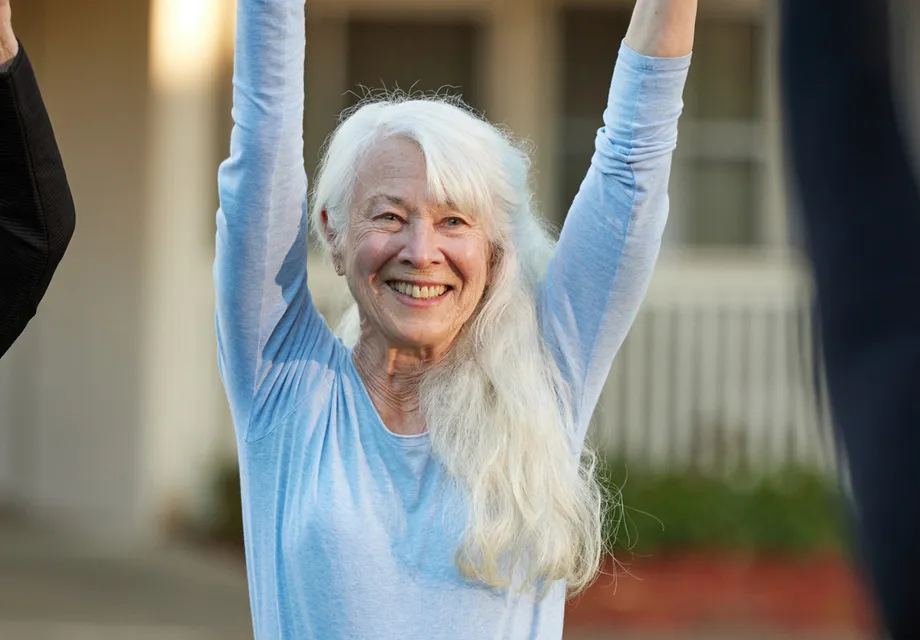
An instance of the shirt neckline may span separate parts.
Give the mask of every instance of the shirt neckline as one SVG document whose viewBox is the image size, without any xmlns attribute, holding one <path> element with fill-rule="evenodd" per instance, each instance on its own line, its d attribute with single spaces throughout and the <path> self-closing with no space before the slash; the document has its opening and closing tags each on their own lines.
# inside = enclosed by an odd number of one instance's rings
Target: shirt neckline
<svg viewBox="0 0 920 640">
<path fill-rule="evenodd" d="M 346 347 L 346 358 L 350 372 L 364 400 L 368 406 L 375 424 L 374 428 L 390 441 L 399 446 L 412 448 L 430 445 L 430 439 L 427 431 L 420 434 L 404 435 L 395 433 L 387 428 L 375 406 L 363 380 L 354 363 L 352 347 Z"/>
</svg>

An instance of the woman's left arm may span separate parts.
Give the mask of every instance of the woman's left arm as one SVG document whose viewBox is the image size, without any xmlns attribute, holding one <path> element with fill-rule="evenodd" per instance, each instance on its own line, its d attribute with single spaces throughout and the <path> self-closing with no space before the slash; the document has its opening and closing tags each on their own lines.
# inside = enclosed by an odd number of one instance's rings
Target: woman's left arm
<svg viewBox="0 0 920 640">
<path fill-rule="evenodd" d="M 669 207 L 668 190 L 672 153 L 677 143 L 677 123 L 683 106 L 682 95 L 690 63 L 697 4 L 696 0 L 639 0 L 618 59 L 603 118 L 604 126 L 598 131 L 592 163 L 568 214 L 557 248 L 548 268 L 538 305 L 544 336 L 571 387 L 575 417 L 578 426 L 577 445 L 581 443 L 613 360 L 636 316 L 648 286 L 657 257 Z"/>
<path fill-rule="evenodd" d="M 634 51 L 644 56 L 663 58 L 677 58 L 689 55 L 693 48 L 698 0 L 638 0 L 625 39 L 627 45 Z"/>
</svg>

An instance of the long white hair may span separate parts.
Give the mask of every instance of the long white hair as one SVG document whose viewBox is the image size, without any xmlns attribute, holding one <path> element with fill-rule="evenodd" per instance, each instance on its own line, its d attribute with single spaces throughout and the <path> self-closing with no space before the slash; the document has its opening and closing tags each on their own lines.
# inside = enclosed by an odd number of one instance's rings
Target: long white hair
<svg viewBox="0 0 920 640">
<path fill-rule="evenodd" d="M 341 251 L 346 240 L 359 166 L 373 145 L 386 137 L 401 136 L 416 143 L 424 155 L 431 195 L 480 216 L 493 245 L 490 286 L 447 357 L 424 374 L 420 384 L 420 403 L 433 451 L 465 495 L 469 511 L 466 535 L 455 560 L 463 575 L 498 588 L 550 586 L 551 581 L 566 579 L 570 594 L 584 589 L 596 574 L 604 547 L 602 533 L 603 499 L 594 473 L 595 455 L 576 441 L 569 388 L 539 330 L 536 292 L 553 250 L 551 235 L 534 212 L 529 184 L 530 160 L 527 151 L 508 134 L 470 112 L 460 102 L 437 97 L 416 99 L 401 95 L 364 103 L 345 115 L 327 145 L 314 188 L 311 211 L 314 234 L 328 251 Z M 359 339 L 359 310 L 353 304 L 337 331 L 345 342 L 353 344 Z M 327 215 L 336 247 L 330 246 L 322 221 L 323 210 Z"/>
</svg>

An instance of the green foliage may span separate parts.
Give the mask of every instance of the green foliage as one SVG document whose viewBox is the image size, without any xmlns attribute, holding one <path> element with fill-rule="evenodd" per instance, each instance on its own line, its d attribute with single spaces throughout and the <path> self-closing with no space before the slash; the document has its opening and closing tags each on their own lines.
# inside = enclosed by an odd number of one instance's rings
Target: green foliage
<svg viewBox="0 0 920 640">
<path fill-rule="evenodd" d="M 600 473 L 601 483 L 614 499 L 608 514 L 607 535 L 615 550 L 627 548 L 637 552 L 702 550 L 797 553 L 840 548 L 845 544 L 842 501 L 833 483 L 818 474 L 800 469 L 790 469 L 759 478 L 744 474 L 720 478 L 691 472 L 671 473 L 649 471 L 619 462 L 609 462 Z"/>
<path fill-rule="evenodd" d="M 641 554 L 666 551 L 734 551 L 800 553 L 828 549 L 839 549 L 845 544 L 841 500 L 833 482 L 812 472 L 791 469 L 759 479 L 743 474 L 720 478 L 688 472 L 674 473 L 656 472 L 610 460 L 599 473 L 601 484 L 613 499 L 608 513 L 607 535 L 616 550 L 629 549 Z M 221 468 L 214 481 L 215 514 L 210 529 L 212 539 L 223 544 L 242 544 L 239 472 L 234 463 Z"/>
<path fill-rule="evenodd" d="M 210 523 L 208 534 L 213 541 L 223 544 L 238 545 L 243 545 L 243 530 L 240 477 L 238 466 L 235 461 L 226 463 L 218 469 L 212 485 L 214 504 L 212 519 Z"/>
</svg>

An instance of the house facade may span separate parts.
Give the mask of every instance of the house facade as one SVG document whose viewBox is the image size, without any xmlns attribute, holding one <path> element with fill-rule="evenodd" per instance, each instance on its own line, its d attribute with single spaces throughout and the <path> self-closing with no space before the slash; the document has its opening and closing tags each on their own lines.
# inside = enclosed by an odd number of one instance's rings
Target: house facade
<svg viewBox="0 0 920 640">
<path fill-rule="evenodd" d="M 231 0 L 152 0 L 145 2 L 31 0 L 14 6 L 17 31 L 33 59 L 56 127 L 78 207 L 78 233 L 40 312 L 19 344 L 0 363 L 0 504 L 113 541 L 155 540 L 177 521 L 207 513 L 212 472 L 235 455 L 232 428 L 217 372 L 211 282 L 217 166 L 228 149 L 233 10 Z M 820 385 L 813 372 L 810 289 L 784 179 L 777 57 L 779 30 L 776 2 L 769 0 L 704 0 L 671 184 L 671 217 L 658 269 L 642 314 L 616 362 L 597 414 L 596 445 L 658 464 L 727 467 L 742 464 L 782 464 L 790 458 L 830 467 L 834 463 Z M 546 218 L 559 225 L 588 165 L 618 47 L 634 3 L 624 0 L 309 0 L 305 143 L 308 171 L 341 112 L 375 89 L 450 92 L 535 145 L 536 201 Z M 311 259 L 311 285 L 319 303 L 331 318 L 342 286 L 322 263 Z M 905 37 L 905 78 L 918 49 Z M 902 24 L 919 25 L 918 10 L 908 5 Z"/>
</svg>

